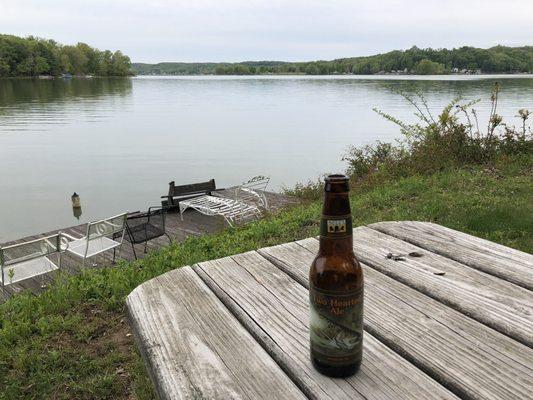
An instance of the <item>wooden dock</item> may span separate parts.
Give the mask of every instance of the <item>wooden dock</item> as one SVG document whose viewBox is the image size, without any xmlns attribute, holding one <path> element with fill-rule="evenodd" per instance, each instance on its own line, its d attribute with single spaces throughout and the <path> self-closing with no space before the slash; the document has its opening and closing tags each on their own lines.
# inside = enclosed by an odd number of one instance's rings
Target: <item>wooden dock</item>
<svg viewBox="0 0 533 400">
<path fill-rule="evenodd" d="M 172 212 L 167 214 L 166 223 L 166 231 L 174 242 L 181 242 L 190 236 L 197 236 L 217 232 L 227 228 L 227 224 L 222 217 L 207 216 L 190 209 L 184 213 L 182 222 L 179 212 Z M 55 278 L 56 270 L 48 274 L 39 276 L 9 285 L 5 286 L 4 290 L 0 290 L 0 303 L 15 294 L 25 290 L 29 290 L 36 294 L 44 290 Z M 0 244 L 4 246 L 24 242 L 54 234 L 60 231 L 76 237 L 83 237 L 86 232 L 86 224 L 79 225 L 30 236 L 13 241 Z M 295 199 L 286 195 L 270 192 L 265 192 L 271 212 L 296 203 Z M 61 263 L 61 273 L 71 275 L 78 274 L 82 269 L 81 259 L 63 252 Z M 91 263 L 97 263 L 97 267 L 107 267 L 113 265 L 113 251 L 109 251 L 88 260 L 85 268 L 91 268 Z M 169 244 L 168 237 L 162 236 L 147 243 L 147 253 Z M 125 240 L 121 252 L 121 259 L 131 261 L 135 259 L 131 244 Z M 138 259 L 145 257 L 144 244 L 134 245 Z"/>
</svg>

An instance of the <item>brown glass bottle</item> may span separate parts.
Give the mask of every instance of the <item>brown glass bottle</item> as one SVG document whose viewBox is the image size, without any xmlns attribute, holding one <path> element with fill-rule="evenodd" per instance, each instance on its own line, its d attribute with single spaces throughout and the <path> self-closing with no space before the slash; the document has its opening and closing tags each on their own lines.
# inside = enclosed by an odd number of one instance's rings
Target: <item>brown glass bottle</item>
<svg viewBox="0 0 533 400">
<path fill-rule="evenodd" d="M 310 289 L 310 319 L 311 359 L 314 366 L 318 371 L 328 376 L 341 377 L 352 375 L 359 369 L 362 358 L 363 326 L 363 275 L 361 267 L 353 252 L 352 220 L 348 193 L 349 189 L 348 178 L 343 175 L 330 175 L 325 180 L 325 197 L 320 232 L 320 245 L 318 254 L 311 265 L 309 277 Z"/>
</svg>

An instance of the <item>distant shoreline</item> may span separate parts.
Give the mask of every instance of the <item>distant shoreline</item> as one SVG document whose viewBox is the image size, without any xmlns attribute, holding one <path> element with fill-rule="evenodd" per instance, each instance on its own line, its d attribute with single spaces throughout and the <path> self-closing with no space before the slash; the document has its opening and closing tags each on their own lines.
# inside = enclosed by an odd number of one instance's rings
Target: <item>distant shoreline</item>
<svg viewBox="0 0 533 400">
<path fill-rule="evenodd" d="M 422 76 L 426 77 L 435 76 L 460 76 L 465 77 L 469 76 L 474 77 L 492 76 L 525 77 L 533 77 L 533 73 L 524 72 L 522 73 L 483 73 L 462 74 L 460 73 L 424 74 L 408 73 L 386 73 L 364 74 L 319 74 L 313 75 L 302 73 L 276 73 L 254 74 L 182 74 L 158 73 L 160 74 L 152 73 L 139 73 L 131 76 L 131 77 L 140 76 L 151 76 L 158 77 L 171 76 L 188 77 L 214 76 L 237 77 L 250 77 L 287 76 L 310 77 L 319 77 L 323 76 L 330 77 L 347 77 L 370 76 L 407 76 L 405 77 Z"/>
<path fill-rule="evenodd" d="M 142 74 L 123 76 L 106 76 L 84 75 L 76 75 L 66 78 L 59 76 L 26 76 L 4 77 L 0 76 L 0 80 L 24 80 L 47 81 L 67 81 L 75 79 L 89 80 L 94 79 L 126 79 L 139 77 L 148 78 L 222 78 L 232 79 L 230 78 L 267 79 L 286 78 L 331 79 L 335 78 L 342 79 L 404 79 L 409 80 L 419 78 L 425 80 L 431 80 L 431 78 L 464 78 L 465 80 L 474 79 L 499 78 L 503 79 L 524 78 L 533 78 L 533 73 L 492 73 L 470 74 L 433 74 L 429 75 L 417 74 L 394 74 L 390 73 L 384 74 L 325 74 L 321 75 L 293 74 L 280 73 L 278 74 L 243 74 L 239 75 L 235 74 L 230 75 L 218 74 Z"/>
<path fill-rule="evenodd" d="M 105 79 L 112 78 L 119 79 L 124 79 L 131 78 L 137 75 L 129 74 L 131 75 L 118 75 L 114 76 L 102 75 L 74 75 L 67 77 L 62 76 L 44 75 L 22 76 L 0 76 L 0 80 L 10 80 L 14 79 L 19 80 L 41 80 L 45 81 L 54 80 L 62 80 L 67 81 L 73 79 Z"/>
<path fill-rule="evenodd" d="M 323 60 L 291 62 L 270 60 L 234 62 L 171 62 L 147 63 L 131 63 L 131 70 L 138 75 L 268 75 L 272 74 L 317 75 L 345 74 L 352 75 L 444 75 L 449 74 L 468 75 L 501 73 L 510 74 L 533 73 L 533 46 L 510 47 L 506 46 L 496 46 L 486 49 L 464 46 L 459 48 L 445 49 L 419 48 L 414 46 L 405 50 L 395 50 L 385 53 L 373 55 Z"/>
</svg>

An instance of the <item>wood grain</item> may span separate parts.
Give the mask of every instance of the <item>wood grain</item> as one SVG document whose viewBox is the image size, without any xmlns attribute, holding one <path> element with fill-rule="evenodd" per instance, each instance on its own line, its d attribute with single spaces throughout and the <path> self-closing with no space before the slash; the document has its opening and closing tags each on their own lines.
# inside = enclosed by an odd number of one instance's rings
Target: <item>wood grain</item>
<svg viewBox="0 0 533 400">
<path fill-rule="evenodd" d="M 364 341 L 364 357 L 362 367 L 358 374 L 347 379 L 331 379 L 320 374 L 313 369 L 309 359 L 308 305 L 309 299 L 307 290 L 256 252 L 251 252 L 201 263 L 193 267 L 198 274 L 266 349 L 310 399 L 451 399 L 456 397 L 422 372 L 389 349 L 369 334 L 365 332 Z"/>
<path fill-rule="evenodd" d="M 360 260 L 375 269 L 430 296 L 499 331 L 531 347 L 533 346 L 533 293 L 526 289 L 477 270 L 458 262 L 425 250 L 396 238 L 366 227 L 354 228 L 354 251 Z M 387 257 L 388 252 L 406 255 L 402 261 L 396 261 Z M 421 257 L 407 256 L 412 252 L 420 253 Z"/>
<path fill-rule="evenodd" d="M 369 227 L 398 238 L 472 267 L 531 290 L 533 290 L 533 255 L 458 231 L 434 223 L 413 221 L 387 221 L 369 225 Z"/>
<path fill-rule="evenodd" d="M 363 264 L 365 283 L 365 307 L 364 311 L 365 329 L 462 398 L 499 400 L 506 399 L 533 399 L 533 350 L 417 291 Z M 302 285 L 308 288 L 308 269 L 318 250 L 318 240 L 311 238 L 301 241 L 262 249 L 258 251 Z M 360 232 L 355 236 L 354 241 L 360 240 Z"/>
<path fill-rule="evenodd" d="M 160 397 L 164 399 L 284 399 L 306 399 L 304 395 L 246 330 L 231 314 L 189 266 L 169 272 L 142 284 L 129 295 L 126 302 L 128 312 L 137 342 Z"/>
</svg>

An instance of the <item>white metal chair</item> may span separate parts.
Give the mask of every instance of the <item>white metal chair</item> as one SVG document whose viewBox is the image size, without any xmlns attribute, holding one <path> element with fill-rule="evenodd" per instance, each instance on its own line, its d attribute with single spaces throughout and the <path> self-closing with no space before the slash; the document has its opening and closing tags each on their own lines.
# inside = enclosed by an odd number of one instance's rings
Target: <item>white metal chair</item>
<svg viewBox="0 0 533 400">
<path fill-rule="evenodd" d="M 119 256 L 124 237 L 128 212 L 127 212 L 105 219 L 88 223 L 86 234 L 83 238 L 76 238 L 70 235 L 62 234 L 71 240 L 67 249 L 68 252 L 83 259 L 82 264 L 84 267 L 85 260 L 109 250 L 119 248 Z M 117 237 L 118 234 L 121 241 L 114 240 L 110 237 Z"/>
<path fill-rule="evenodd" d="M 61 268 L 61 252 L 68 248 L 68 240 L 60 233 L 26 242 L 0 247 L 0 254 L 1 282 L 2 288 L 8 285 L 48 273 Z M 57 265 L 49 258 L 54 254 L 58 254 L 58 260 Z"/>
<path fill-rule="evenodd" d="M 266 188 L 268 185 L 271 177 L 261 176 L 256 176 L 243 183 L 235 188 L 235 199 L 242 202 L 256 205 L 256 207 L 261 209 L 268 210 L 268 202 L 265 193 Z"/>
<path fill-rule="evenodd" d="M 213 216 L 218 215 L 223 217 L 230 226 L 242 221 L 261 217 L 261 209 L 268 210 L 268 203 L 264 192 L 271 178 L 263 176 L 257 176 L 235 188 L 234 193 L 234 198 L 222 197 L 222 194 L 214 195 L 206 195 L 187 200 L 180 201 L 179 208 L 182 221 L 183 219 L 183 213 L 188 208 L 192 208 L 205 215 Z"/>
</svg>

